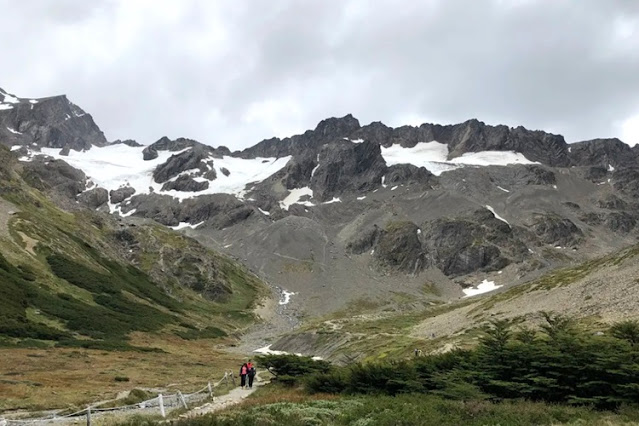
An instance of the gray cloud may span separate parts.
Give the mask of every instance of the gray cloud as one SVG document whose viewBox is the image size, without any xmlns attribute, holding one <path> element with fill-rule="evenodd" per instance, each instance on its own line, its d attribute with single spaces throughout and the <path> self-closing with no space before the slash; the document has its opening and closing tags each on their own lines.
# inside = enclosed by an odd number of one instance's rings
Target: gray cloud
<svg viewBox="0 0 639 426">
<path fill-rule="evenodd" d="M 353 113 L 363 123 L 380 120 L 392 126 L 425 122 L 455 123 L 474 117 L 492 124 L 520 125 L 564 134 L 568 141 L 623 135 L 631 144 L 639 141 L 639 8 L 637 1 L 559 0 L 432 0 L 420 2 L 325 0 L 317 3 L 290 0 L 219 2 L 198 1 L 30 0 L 0 0 L 2 76 L 0 86 L 21 96 L 41 96 L 62 93 L 91 113 L 110 139 L 133 138 L 147 144 L 164 135 L 191 137 L 210 144 L 241 148 L 272 136 L 285 136 L 311 128 L 322 118 Z"/>
</svg>

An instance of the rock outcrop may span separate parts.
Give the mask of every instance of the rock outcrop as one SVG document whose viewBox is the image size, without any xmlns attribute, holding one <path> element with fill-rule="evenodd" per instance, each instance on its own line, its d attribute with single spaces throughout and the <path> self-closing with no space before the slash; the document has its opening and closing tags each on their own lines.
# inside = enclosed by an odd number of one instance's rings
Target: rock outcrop
<svg viewBox="0 0 639 426">
<path fill-rule="evenodd" d="M 104 146 L 108 144 L 107 140 L 90 115 L 68 100 L 65 95 L 35 99 L 27 99 L 15 97 L 0 89 L 0 141 L 8 146 L 19 145 L 27 145 L 40 148 L 44 147 L 65 149 L 82 150 L 89 149 L 93 146 Z"/>
<path fill-rule="evenodd" d="M 314 198 L 321 201 L 327 201 L 347 191 L 355 192 L 372 190 L 379 186 L 382 177 L 386 171 L 386 164 L 381 154 L 380 146 L 370 142 L 355 144 L 346 142 L 344 143 L 326 145 L 319 154 L 319 166 L 311 178 L 311 188 L 314 192 Z"/>
</svg>

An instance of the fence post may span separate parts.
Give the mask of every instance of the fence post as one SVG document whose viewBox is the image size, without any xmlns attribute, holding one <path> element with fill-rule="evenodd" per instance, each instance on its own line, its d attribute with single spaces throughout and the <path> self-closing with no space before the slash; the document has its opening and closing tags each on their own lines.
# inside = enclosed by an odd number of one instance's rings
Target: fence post
<svg viewBox="0 0 639 426">
<path fill-rule="evenodd" d="M 225 372 L 224 379 L 227 387 L 228 389 L 229 383 L 228 372 Z"/>
<path fill-rule="evenodd" d="M 185 409 L 188 409 L 188 407 L 185 399 L 182 393 L 178 389 L 178 395 Z"/>
<path fill-rule="evenodd" d="M 233 372 L 231 372 L 231 377 L 234 388 L 236 386 L 235 377 Z"/>
<path fill-rule="evenodd" d="M 164 395 L 160 394 L 158 396 L 159 405 L 161 414 L 164 419 L 166 416 L 164 404 L 163 396 Z"/>
<path fill-rule="evenodd" d="M 87 426 L 91 426 L 91 406 L 88 406 L 86 412 L 86 416 Z"/>
<path fill-rule="evenodd" d="M 208 383 L 208 388 L 209 396 L 212 397 L 213 397 L 213 391 L 210 380 Z"/>
</svg>

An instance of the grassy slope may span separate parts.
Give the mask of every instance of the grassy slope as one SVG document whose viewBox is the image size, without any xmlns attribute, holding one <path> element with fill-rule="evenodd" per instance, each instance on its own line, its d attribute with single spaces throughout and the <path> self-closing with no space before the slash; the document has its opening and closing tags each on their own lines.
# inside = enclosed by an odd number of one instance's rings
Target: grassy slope
<svg viewBox="0 0 639 426">
<path fill-rule="evenodd" d="M 19 176 L 19 169 L 4 148 L 0 148 L 0 195 L 4 200 L 0 208 L 7 208 L 8 202 L 13 212 L 6 223 L 0 224 L 0 356 L 3 360 L 0 370 L 0 409 L 23 407 L 56 407 L 64 403 L 78 403 L 104 396 L 113 397 L 112 392 L 137 385 L 158 386 L 172 383 L 201 386 L 209 377 L 223 374 L 223 369 L 234 367 L 237 360 L 220 350 L 225 345 L 232 344 L 234 334 L 254 321 L 253 310 L 255 302 L 265 293 L 265 287 L 259 279 L 232 260 L 201 248 L 195 241 L 156 225 L 137 226 L 138 235 L 153 239 L 156 244 L 145 248 L 136 267 L 129 262 L 111 236 L 118 226 L 114 220 L 93 212 L 81 211 L 70 213 L 57 208 L 40 192 L 26 185 Z M 197 246 L 197 252 L 213 259 L 220 280 L 233 292 L 221 302 L 207 300 L 194 291 L 180 286 L 179 279 L 154 280 L 148 274 L 163 247 L 174 244 L 187 251 Z M 115 382 L 114 376 L 129 376 L 130 383 Z"/>
<path fill-rule="evenodd" d="M 557 270 L 532 282 L 513 287 L 502 292 L 441 304 L 425 300 L 424 307 L 407 306 L 405 310 L 384 311 L 383 307 L 362 303 L 354 304 L 347 309 L 316 321 L 309 322 L 296 333 L 313 333 L 317 338 L 317 347 L 327 347 L 336 342 L 342 342 L 330 358 L 343 361 L 354 360 L 399 359 L 412 356 L 415 348 L 421 349 L 424 353 L 448 349 L 454 346 L 465 347 L 474 345 L 481 327 L 489 320 L 497 318 L 515 318 L 522 315 L 518 320 L 534 324 L 539 317 L 538 312 L 545 310 L 569 314 L 593 331 L 599 330 L 606 322 L 639 317 L 639 310 L 634 302 L 636 281 L 635 271 L 639 254 L 639 244 L 604 257 L 587 261 L 574 267 Z M 609 314 L 617 306 L 621 306 L 614 315 Z"/>
<path fill-rule="evenodd" d="M 548 424 L 558 425 L 573 424 L 577 420 L 579 425 L 611 425 L 636 424 L 639 420 L 639 413 L 635 408 L 626 407 L 616 413 L 594 411 L 587 408 L 563 406 L 525 402 L 492 403 L 487 401 L 463 401 L 445 400 L 439 397 L 426 395 L 402 395 L 397 397 L 381 396 L 364 396 L 356 397 L 329 395 L 308 395 L 297 389 L 269 385 L 260 389 L 241 404 L 216 414 L 177 422 L 177 426 L 220 426 L 233 425 L 248 426 L 272 424 L 284 424 L 292 426 L 313 425 L 371 425 L 498 425 L 509 426 L 513 425 Z M 126 421 L 121 426 L 153 425 L 157 423 L 141 418 Z"/>
</svg>

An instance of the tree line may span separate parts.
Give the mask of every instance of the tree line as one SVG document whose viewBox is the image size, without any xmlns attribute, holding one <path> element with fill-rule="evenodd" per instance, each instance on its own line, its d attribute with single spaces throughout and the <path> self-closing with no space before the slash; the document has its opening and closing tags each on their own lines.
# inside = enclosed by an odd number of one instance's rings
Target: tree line
<svg viewBox="0 0 639 426">
<path fill-rule="evenodd" d="M 453 399 L 486 399 L 494 401 L 516 399 L 578 405 L 587 405 L 602 409 L 613 409 L 622 404 L 636 404 L 639 400 L 639 321 L 629 320 L 617 323 L 602 333 L 587 332 L 579 329 L 573 319 L 543 312 L 544 323 L 537 329 L 515 327 L 511 320 L 494 320 L 485 330 L 477 346 L 471 349 L 458 349 L 442 354 L 429 355 L 412 359 L 383 362 L 360 363 L 342 367 L 332 366 L 324 361 L 316 362 L 306 357 L 268 355 L 260 358 L 260 365 L 268 368 L 285 383 L 303 383 L 310 393 L 377 394 L 395 395 L 409 393 L 427 393 Z"/>
</svg>

